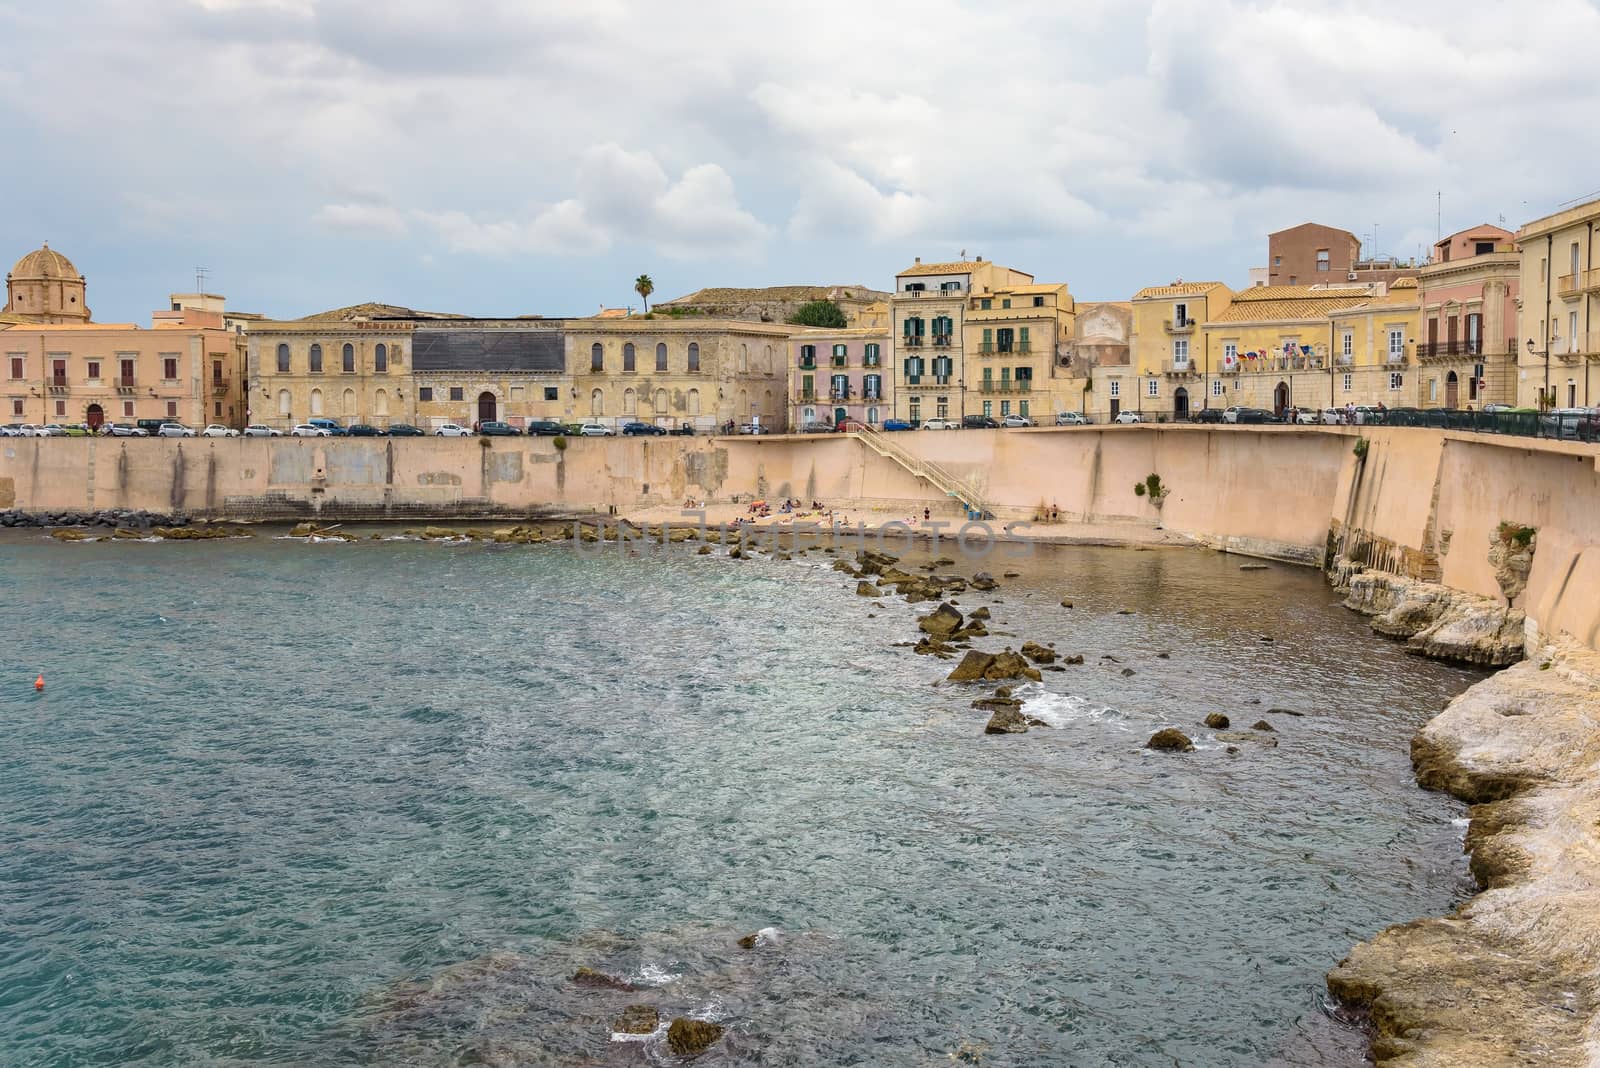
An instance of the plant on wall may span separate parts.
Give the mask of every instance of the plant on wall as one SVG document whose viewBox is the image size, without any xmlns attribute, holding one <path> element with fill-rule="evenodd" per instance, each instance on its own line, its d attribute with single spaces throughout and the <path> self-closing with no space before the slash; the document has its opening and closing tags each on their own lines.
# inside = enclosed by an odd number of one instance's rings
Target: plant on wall
<svg viewBox="0 0 1600 1068">
<path fill-rule="evenodd" d="M 1359 459 L 1364 460 L 1368 454 L 1369 446 L 1368 438 L 1358 437 L 1355 442 L 1354 447 L 1354 455 Z"/>
<path fill-rule="evenodd" d="M 1151 503 L 1159 511 L 1170 491 L 1168 487 L 1164 486 L 1159 474 L 1151 473 L 1146 479 L 1135 484 L 1134 491 L 1136 496 L 1147 497 Z"/>
</svg>

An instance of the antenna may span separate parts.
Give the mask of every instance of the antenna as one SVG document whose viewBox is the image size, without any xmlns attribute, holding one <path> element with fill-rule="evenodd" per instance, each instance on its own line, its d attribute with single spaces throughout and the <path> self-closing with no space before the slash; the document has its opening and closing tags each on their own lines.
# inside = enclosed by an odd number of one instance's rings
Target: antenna
<svg viewBox="0 0 1600 1068">
<path fill-rule="evenodd" d="M 1436 192 L 1436 241 L 1442 240 L 1442 189 Z"/>
<path fill-rule="evenodd" d="M 210 272 L 208 268 L 200 266 L 195 267 L 196 287 L 196 292 L 203 295 L 206 292 L 205 285 L 206 278 Z"/>
</svg>

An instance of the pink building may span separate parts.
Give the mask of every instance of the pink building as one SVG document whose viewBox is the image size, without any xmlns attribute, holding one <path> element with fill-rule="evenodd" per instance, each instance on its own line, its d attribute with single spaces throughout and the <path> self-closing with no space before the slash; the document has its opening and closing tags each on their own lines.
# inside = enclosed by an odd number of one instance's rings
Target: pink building
<svg viewBox="0 0 1600 1068">
<path fill-rule="evenodd" d="M 808 330 L 790 339 L 789 411 L 791 431 L 815 424 L 837 426 L 850 420 L 877 427 L 892 414 L 892 376 L 885 371 L 889 339 L 886 329 L 856 328 L 836 330 Z"/>
<path fill-rule="evenodd" d="M 1520 288 L 1520 258 L 1513 245 L 1513 234 L 1500 227 L 1484 224 L 1448 236 L 1435 244 L 1432 261 L 1422 269 L 1418 282 L 1422 333 L 1418 345 L 1423 407 L 1481 408 L 1486 404 L 1515 404 L 1517 345 L 1517 300 Z"/>
</svg>

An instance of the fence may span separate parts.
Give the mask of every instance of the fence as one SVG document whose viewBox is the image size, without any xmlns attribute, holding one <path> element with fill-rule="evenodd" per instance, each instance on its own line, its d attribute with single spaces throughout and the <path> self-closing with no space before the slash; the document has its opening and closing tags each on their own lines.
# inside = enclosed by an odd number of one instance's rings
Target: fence
<svg viewBox="0 0 1600 1068">
<path fill-rule="evenodd" d="M 1589 409 L 1571 409 L 1548 411 L 1525 409 L 1487 412 L 1453 409 L 1390 409 L 1379 413 L 1364 412 L 1366 424 L 1418 427 L 1589 442 L 1600 441 L 1600 412 Z"/>
</svg>

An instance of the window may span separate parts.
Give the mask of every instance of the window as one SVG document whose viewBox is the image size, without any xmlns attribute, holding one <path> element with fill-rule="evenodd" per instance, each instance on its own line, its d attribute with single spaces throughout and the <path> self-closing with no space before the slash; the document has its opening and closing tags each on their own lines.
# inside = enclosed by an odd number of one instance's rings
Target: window
<svg viewBox="0 0 1600 1068">
<path fill-rule="evenodd" d="M 602 344 L 597 342 L 592 345 L 591 350 L 591 372 L 604 372 L 604 350 Z"/>
<path fill-rule="evenodd" d="M 178 403 L 175 401 L 168 401 L 166 405 L 167 417 L 170 420 L 176 420 L 178 416 Z M 64 402 L 57 401 L 58 414 L 64 414 Z"/>
<path fill-rule="evenodd" d="M 216 402 L 214 405 L 214 416 L 220 419 L 222 415 L 222 407 L 221 402 Z"/>
<path fill-rule="evenodd" d="M 1492 254 L 1495 249 L 1494 243 L 1480 241 L 1475 243 L 1474 255 L 1485 255 Z"/>
<path fill-rule="evenodd" d="M 290 352 L 288 344 L 278 344 L 276 352 L 276 357 L 277 371 L 280 373 L 288 373 L 290 370 Z"/>
<path fill-rule="evenodd" d="M 813 375 L 802 375 L 801 384 L 801 390 L 802 396 L 810 397 L 815 395 L 815 379 Z"/>
<path fill-rule="evenodd" d="M 429 402 L 433 401 L 433 387 L 420 387 L 418 393 L 418 399 L 422 402 Z"/>
<path fill-rule="evenodd" d="M 1174 326 L 1185 326 L 1189 321 L 1186 303 L 1179 303 L 1174 306 Z"/>
<path fill-rule="evenodd" d="M 1399 372 L 1391 372 L 1389 376 L 1389 389 L 1392 391 L 1399 391 L 1403 386 L 1403 375 Z"/>
<path fill-rule="evenodd" d="M 354 347 L 351 343 L 346 343 L 342 346 L 341 355 L 341 359 L 342 373 L 349 374 L 355 373 L 355 352 Z"/>
<path fill-rule="evenodd" d="M 63 359 L 54 359 L 51 361 L 52 381 L 59 385 L 65 385 L 67 376 L 67 360 Z"/>
<path fill-rule="evenodd" d="M 665 343 L 658 343 L 655 352 L 655 370 L 658 372 L 666 372 L 668 369 L 668 351 Z"/>
<path fill-rule="evenodd" d="M 21 357 L 11 357 L 9 361 L 11 379 L 20 379 L 24 377 L 24 359 Z"/>
<path fill-rule="evenodd" d="M 167 381 L 176 381 L 178 377 L 178 360 L 174 357 L 167 357 L 163 359 L 163 378 Z"/>
<path fill-rule="evenodd" d="M 544 387 L 544 400 L 548 402 L 557 401 L 559 397 L 559 391 L 558 387 Z"/>
<path fill-rule="evenodd" d="M 1548 270 L 1546 258 L 1541 257 L 1539 263 L 1540 264 L 1539 279 L 1541 283 L 1545 282 L 1547 278 L 1547 270 Z"/>
<path fill-rule="evenodd" d="M 1002 400 L 1000 403 L 1000 412 L 1001 416 L 1006 416 L 1010 415 L 1010 400 Z"/>
<path fill-rule="evenodd" d="M 863 384 L 863 396 L 868 400 L 882 400 L 882 376 L 877 374 L 864 375 Z"/>
<path fill-rule="evenodd" d="M 637 408 L 637 400 L 635 390 L 631 387 L 624 390 L 622 405 L 622 415 L 632 415 L 636 414 Z"/>
<path fill-rule="evenodd" d="M 13 398 L 12 403 L 12 414 L 20 418 L 24 413 L 24 401 L 20 398 Z"/>
<path fill-rule="evenodd" d="M 1428 389 L 1428 399 L 1430 403 L 1436 403 L 1438 399 L 1438 378 L 1429 378 Z"/>
<path fill-rule="evenodd" d="M 1114 379 L 1109 382 L 1109 396 L 1115 398 L 1120 396 L 1120 380 Z"/>
<path fill-rule="evenodd" d="M 744 374 L 748 372 L 748 346 L 742 343 L 739 349 L 737 363 L 737 373 Z"/>
<path fill-rule="evenodd" d="M 1007 309 L 1011 308 L 1011 298 L 1003 298 L 1001 304 L 1002 309 Z"/>
<path fill-rule="evenodd" d="M 879 421 L 879 408 L 875 407 L 868 407 L 866 412 L 867 418 L 867 423 L 876 425 Z"/>
<path fill-rule="evenodd" d="M 1319 272 L 1328 272 L 1331 268 L 1331 261 L 1329 249 L 1320 249 L 1316 251 L 1316 270 Z"/>
<path fill-rule="evenodd" d="M 839 367 L 846 366 L 847 362 L 847 345 L 843 344 L 836 344 L 832 346 L 832 358 L 833 366 Z"/>
<path fill-rule="evenodd" d="M 700 352 L 698 343 L 692 342 L 688 345 L 687 364 L 687 370 L 692 373 L 700 371 Z"/>
<path fill-rule="evenodd" d="M 1349 373 L 1345 373 L 1342 377 L 1342 391 L 1348 393 L 1353 391 L 1353 374 Z"/>
<path fill-rule="evenodd" d="M 980 310 L 992 310 L 992 298 L 982 298 L 980 301 Z"/>
<path fill-rule="evenodd" d="M 385 344 L 380 343 L 375 346 L 374 353 L 373 369 L 375 373 L 386 373 L 388 368 L 388 350 Z"/>
<path fill-rule="evenodd" d="M 130 401 L 123 401 L 123 417 L 131 419 L 134 415 L 134 402 Z"/>
<path fill-rule="evenodd" d="M 1388 350 L 1391 360 L 1404 354 L 1404 332 L 1400 329 L 1390 329 L 1388 336 Z"/>
<path fill-rule="evenodd" d="M 1024 417 L 1028 417 L 1030 413 L 1028 400 L 1020 400 L 1018 403 L 1019 414 Z"/>
<path fill-rule="evenodd" d="M 91 360 L 86 362 L 86 376 L 89 381 L 94 382 L 99 380 L 101 376 L 100 370 L 102 364 L 97 360 Z"/>
<path fill-rule="evenodd" d="M 464 387 L 449 387 L 449 400 L 454 401 L 460 401 L 464 400 Z"/>
<path fill-rule="evenodd" d="M 1189 356 L 1189 343 L 1187 339 L 1175 339 L 1173 342 L 1173 361 L 1175 366 L 1183 366 L 1187 365 Z"/>
<path fill-rule="evenodd" d="M 289 391 L 285 389 L 279 391 L 278 398 L 278 404 L 279 412 L 286 420 L 289 415 L 291 410 L 291 396 Z"/>
<path fill-rule="evenodd" d="M 802 420 L 803 424 L 810 424 L 816 422 L 816 409 L 809 407 L 803 409 Z"/>
<path fill-rule="evenodd" d="M 129 387 L 135 384 L 135 360 L 124 358 L 119 361 L 119 385 Z"/>
<path fill-rule="evenodd" d="M 909 401 L 909 419 L 915 423 L 920 422 L 921 415 L 920 398 L 916 397 L 912 397 Z"/>
<path fill-rule="evenodd" d="M 1282 266 L 1282 256 L 1274 256 L 1273 266 Z"/>
<path fill-rule="evenodd" d="M 1035 296 L 1033 299 L 1033 307 L 1045 307 L 1045 298 L 1042 296 Z M 1026 415 L 1026 412 L 1022 413 Z"/>
<path fill-rule="evenodd" d="M 309 372 L 316 374 L 322 373 L 323 369 L 323 355 L 321 345 L 315 343 L 310 346 L 309 353 Z"/>
<path fill-rule="evenodd" d="M 1342 336 L 1341 343 L 1341 350 L 1343 356 L 1350 357 L 1353 353 L 1353 332 L 1346 331 Z"/>
<path fill-rule="evenodd" d="M 669 398 L 666 389 L 657 389 L 653 395 L 652 406 L 654 410 L 657 414 L 663 414 L 667 412 L 669 405 Z"/>
<path fill-rule="evenodd" d="M 993 417 L 993 402 L 985 399 L 982 403 L 982 414 L 986 417 Z"/>
<path fill-rule="evenodd" d="M 636 354 L 635 347 L 632 342 L 623 344 L 623 373 L 632 373 L 636 371 Z"/>
<path fill-rule="evenodd" d="M 1568 336 L 1568 352 L 1575 353 L 1579 351 L 1578 324 L 1578 311 L 1572 311 L 1569 313 Z"/>
<path fill-rule="evenodd" d="M 357 415 L 356 395 L 354 389 L 346 388 L 343 392 L 342 396 L 341 413 L 346 416 L 353 416 Z"/>
<path fill-rule="evenodd" d="M 1014 351 L 1014 330 L 1010 328 L 1001 328 L 997 330 L 996 347 L 997 352 L 1007 353 Z"/>
<path fill-rule="evenodd" d="M 223 364 L 221 360 L 213 360 L 213 382 L 220 383 L 224 380 L 223 369 Z"/>
<path fill-rule="evenodd" d="M 687 397 L 687 406 L 688 414 L 692 415 L 696 415 L 700 414 L 700 394 L 698 389 L 689 389 Z"/>
<path fill-rule="evenodd" d="M 1237 343 L 1232 341 L 1223 343 L 1223 357 L 1225 366 L 1231 365 L 1237 362 Z"/>
<path fill-rule="evenodd" d="M 1211 388 L 1211 396 L 1215 398 L 1223 396 L 1223 383 L 1217 379 L 1213 379 L 1210 384 Z"/>
<path fill-rule="evenodd" d="M 1031 352 L 1029 333 L 1030 327 L 1020 327 L 1018 340 L 1021 352 Z"/>
<path fill-rule="evenodd" d="M 1158 396 L 1159 390 L 1159 384 L 1157 379 L 1152 378 L 1147 381 L 1147 396 L 1153 398 Z"/>
<path fill-rule="evenodd" d="M 864 362 L 865 366 L 875 366 L 879 365 L 881 358 L 881 351 L 879 343 L 869 343 L 865 345 Z"/>
</svg>

